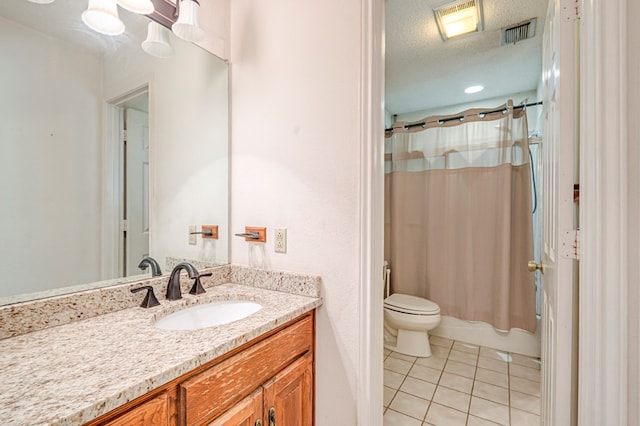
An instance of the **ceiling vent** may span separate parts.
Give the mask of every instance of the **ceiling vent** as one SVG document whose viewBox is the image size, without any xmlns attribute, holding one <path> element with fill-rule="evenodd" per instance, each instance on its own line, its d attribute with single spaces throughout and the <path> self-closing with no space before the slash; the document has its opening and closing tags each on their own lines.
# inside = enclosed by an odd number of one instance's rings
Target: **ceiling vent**
<svg viewBox="0 0 640 426">
<path fill-rule="evenodd" d="M 536 24 L 537 18 L 532 18 L 532 19 L 522 22 L 512 26 L 501 29 L 501 45 L 514 44 L 520 41 L 531 38 L 535 37 Z"/>
</svg>

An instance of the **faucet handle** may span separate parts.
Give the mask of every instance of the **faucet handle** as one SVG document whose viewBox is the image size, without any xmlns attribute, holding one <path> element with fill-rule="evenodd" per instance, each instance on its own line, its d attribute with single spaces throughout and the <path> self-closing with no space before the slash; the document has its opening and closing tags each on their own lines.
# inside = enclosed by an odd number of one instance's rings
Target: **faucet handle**
<svg viewBox="0 0 640 426">
<path fill-rule="evenodd" d="M 201 274 L 198 276 L 194 278 L 194 283 L 192 287 L 189 292 L 189 293 L 193 295 L 205 293 L 205 290 L 200 280 L 201 277 L 207 277 L 212 275 L 212 273 L 204 273 L 206 274 Z"/>
<path fill-rule="evenodd" d="M 140 306 L 144 308 L 148 308 L 160 305 L 160 304 L 154 293 L 153 286 L 144 286 L 136 288 L 130 290 L 133 294 L 143 290 L 147 290 L 147 293 Z"/>
</svg>

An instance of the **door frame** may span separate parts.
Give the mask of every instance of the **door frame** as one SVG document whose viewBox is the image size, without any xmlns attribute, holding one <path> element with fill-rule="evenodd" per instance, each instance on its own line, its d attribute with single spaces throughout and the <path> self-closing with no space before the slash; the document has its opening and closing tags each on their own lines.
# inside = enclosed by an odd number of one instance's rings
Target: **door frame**
<svg viewBox="0 0 640 426">
<path fill-rule="evenodd" d="M 361 81 L 360 122 L 360 192 L 359 205 L 360 227 L 359 297 L 358 304 L 360 318 L 359 329 L 359 359 L 357 375 L 357 424 L 364 426 L 382 426 L 383 411 L 383 286 L 384 186 L 383 174 L 384 170 L 384 31 L 385 0 L 361 0 Z"/>
<path fill-rule="evenodd" d="M 628 141 L 627 99 L 626 0 L 612 0 L 605 3 L 592 0 L 577 0 L 575 4 L 581 8 L 580 51 L 580 206 L 580 259 L 578 405 L 578 421 L 581 426 L 608 424 L 627 424 L 628 346 L 627 299 L 629 286 L 627 248 L 627 194 L 628 184 L 627 153 Z M 382 425 L 382 292 L 377 290 L 378 266 L 382 264 L 382 238 L 383 214 L 381 202 L 382 182 L 375 175 L 384 166 L 381 154 L 384 69 L 384 0 L 363 0 L 361 18 L 362 42 L 361 46 L 360 229 L 360 290 L 359 294 L 360 338 L 357 403 L 358 425 Z"/>
<path fill-rule="evenodd" d="M 582 426 L 609 424 L 628 425 L 627 412 L 628 408 L 627 297 L 630 282 L 628 278 L 627 220 L 628 204 L 627 192 L 628 182 L 627 153 L 629 143 L 627 111 L 627 0 L 613 0 L 602 2 L 591 0 L 581 0 L 581 20 L 580 43 L 581 56 L 580 99 L 580 255 L 578 406 L 578 423 Z"/>
<path fill-rule="evenodd" d="M 152 94 L 150 81 L 143 81 L 132 89 L 118 96 L 103 102 L 103 154 L 102 169 L 103 173 L 102 196 L 102 226 L 101 237 L 102 245 L 101 276 L 103 280 L 122 277 L 124 258 L 124 236 L 121 230 L 121 221 L 124 216 L 123 181 L 124 153 L 122 147 L 122 131 L 124 124 L 124 114 L 122 106 L 126 101 L 149 92 L 149 114 L 150 136 L 151 138 Z M 150 172 L 149 181 L 153 183 L 154 175 L 153 162 L 152 157 L 153 153 L 150 145 Z M 150 186 L 149 190 L 151 195 L 154 186 Z"/>
</svg>

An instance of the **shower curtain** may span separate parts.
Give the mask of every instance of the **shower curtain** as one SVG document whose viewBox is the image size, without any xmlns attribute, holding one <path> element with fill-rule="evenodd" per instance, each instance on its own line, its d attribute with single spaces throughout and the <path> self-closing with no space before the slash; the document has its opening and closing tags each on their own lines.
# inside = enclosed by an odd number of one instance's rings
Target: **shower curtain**
<svg viewBox="0 0 640 426">
<path fill-rule="evenodd" d="M 527 262 L 533 258 L 532 210 L 527 120 L 524 108 L 514 108 L 510 102 L 498 108 L 468 110 L 458 115 L 430 117 L 419 122 L 394 124 L 392 136 L 385 140 L 387 152 L 391 152 L 391 161 L 386 161 L 385 180 L 385 257 L 391 261 L 393 291 L 427 298 L 437 303 L 443 314 L 461 319 L 486 322 L 501 330 L 516 328 L 534 332 L 536 325 L 534 276 L 527 269 Z"/>
</svg>

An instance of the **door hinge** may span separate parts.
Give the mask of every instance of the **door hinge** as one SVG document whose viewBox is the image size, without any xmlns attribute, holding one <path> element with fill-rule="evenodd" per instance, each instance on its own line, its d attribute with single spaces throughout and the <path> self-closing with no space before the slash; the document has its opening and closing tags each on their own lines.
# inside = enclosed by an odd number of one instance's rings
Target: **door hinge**
<svg viewBox="0 0 640 426">
<path fill-rule="evenodd" d="M 581 5 L 579 0 L 562 0 L 560 6 L 561 10 L 560 11 L 561 17 L 563 21 L 574 21 L 581 18 Z"/>
<path fill-rule="evenodd" d="M 563 258 L 579 260 L 580 256 L 580 233 L 579 229 L 570 230 L 561 232 L 560 237 L 561 238 L 560 245 L 560 253 Z"/>
<path fill-rule="evenodd" d="M 122 142 L 127 141 L 128 135 L 128 133 L 126 129 L 122 129 L 121 132 L 121 140 L 124 141 Z"/>
<path fill-rule="evenodd" d="M 120 225 L 120 231 L 124 232 L 128 231 L 128 220 L 124 219 L 126 220 L 121 220 Z"/>
</svg>

